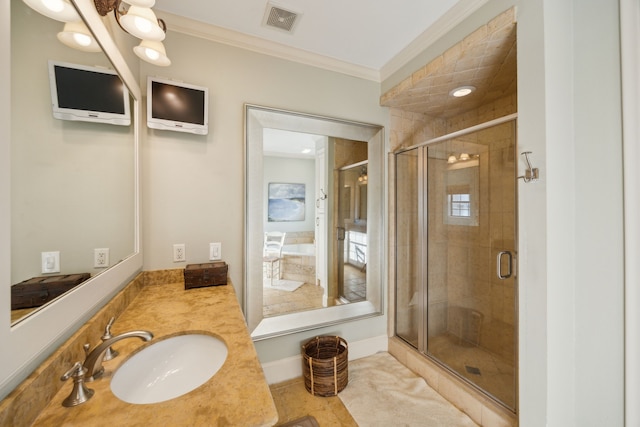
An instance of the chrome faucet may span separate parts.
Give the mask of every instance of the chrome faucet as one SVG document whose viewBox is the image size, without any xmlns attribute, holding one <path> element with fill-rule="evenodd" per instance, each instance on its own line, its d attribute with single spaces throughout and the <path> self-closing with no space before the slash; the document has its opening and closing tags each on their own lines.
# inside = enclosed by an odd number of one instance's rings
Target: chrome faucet
<svg viewBox="0 0 640 427">
<path fill-rule="evenodd" d="M 112 316 L 105 328 L 105 332 L 101 338 L 103 342 L 113 337 L 111 334 L 111 328 L 116 318 Z M 118 356 L 119 353 L 111 347 L 106 349 L 104 354 L 103 361 L 108 361 L 113 359 Z"/>
<path fill-rule="evenodd" d="M 85 344 L 85 351 L 87 354 L 83 367 L 87 369 L 85 376 L 85 381 L 90 382 L 100 377 L 104 371 L 102 364 L 105 352 L 113 344 L 123 339 L 137 337 L 145 341 L 150 341 L 153 337 L 153 333 L 146 331 L 140 330 L 126 332 L 108 339 L 104 341 L 89 352 L 89 344 Z"/>
</svg>

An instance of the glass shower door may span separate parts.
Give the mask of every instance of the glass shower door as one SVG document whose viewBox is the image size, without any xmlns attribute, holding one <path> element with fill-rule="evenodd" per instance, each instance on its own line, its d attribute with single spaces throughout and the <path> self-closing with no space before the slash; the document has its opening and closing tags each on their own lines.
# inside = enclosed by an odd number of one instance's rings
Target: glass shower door
<svg viewBox="0 0 640 427">
<path fill-rule="evenodd" d="M 342 304 L 362 301 L 366 299 L 367 232 L 367 231 L 367 161 L 344 167 L 339 171 L 338 178 L 339 191 L 337 215 L 336 221 L 337 257 L 338 298 Z"/>
<path fill-rule="evenodd" d="M 427 144 L 395 155 L 396 201 L 396 335 L 512 410 L 516 409 L 517 330 L 516 225 L 517 217 L 515 135 L 515 121 L 511 121 L 443 141 Z"/>
<path fill-rule="evenodd" d="M 421 226 L 421 182 L 420 178 L 421 172 L 422 147 L 396 154 L 395 158 L 396 228 L 395 232 L 396 248 L 395 260 L 396 290 L 396 310 L 395 327 L 397 335 L 416 348 L 420 348 L 420 328 L 423 311 L 420 303 L 423 292 L 423 282 L 421 274 L 423 252 L 421 248 L 420 230 Z"/>
<path fill-rule="evenodd" d="M 517 285 L 515 271 L 516 237 L 516 191 L 515 122 L 511 121 L 454 139 L 428 146 L 426 197 L 428 248 L 428 304 L 427 353 L 510 408 L 515 409 L 516 397 L 516 293 Z"/>
</svg>

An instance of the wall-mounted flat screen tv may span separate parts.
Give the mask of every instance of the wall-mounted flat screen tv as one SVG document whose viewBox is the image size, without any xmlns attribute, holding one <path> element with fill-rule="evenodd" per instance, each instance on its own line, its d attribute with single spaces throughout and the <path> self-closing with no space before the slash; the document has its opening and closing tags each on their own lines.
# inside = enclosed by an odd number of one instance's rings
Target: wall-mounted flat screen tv
<svg viewBox="0 0 640 427">
<path fill-rule="evenodd" d="M 49 77 L 51 92 L 53 116 L 58 119 L 66 120 L 96 122 L 127 126 L 131 124 L 129 92 L 116 72 L 109 69 L 49 60 Z"/>
<path fill-rule="evenodd" d="M 149 76 L 147 84 L 147 126 L 154 129 L 169 130 L 204 135 L 208 134 L 208 88 Z"/>
</svg>

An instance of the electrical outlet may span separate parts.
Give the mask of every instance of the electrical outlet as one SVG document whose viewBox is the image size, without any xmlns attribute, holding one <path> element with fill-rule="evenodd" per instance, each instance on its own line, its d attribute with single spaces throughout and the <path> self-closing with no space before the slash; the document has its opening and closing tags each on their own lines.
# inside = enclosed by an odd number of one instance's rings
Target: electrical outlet
<svg viewBox="0 0 640 427">
<path fill-rule="evenodd" d="M 52 251 L 50 252 L 41 252 L 42 269 L 42 273 L 60 273 L 60 251 Z"/>
<path fill-rule="evenodd" d="M 95 248 L 94 251 L 94 268 L 105 268 L 109 266 L 109 248 Z"/>
<path fill-rule="evenodd" d="M 173 261 L 176 262 L 182 262 L 186 261 L 186 259 L 185 244 L 174 244 L 173 247 Z"/>
<path fill-rule="evenodd" d="M 221 242 L 213 242 L 215 243 L 210 243 L 209 258 L 209 260 L 220 260 L 222 259 L 221 252 Z"/>
</svg>

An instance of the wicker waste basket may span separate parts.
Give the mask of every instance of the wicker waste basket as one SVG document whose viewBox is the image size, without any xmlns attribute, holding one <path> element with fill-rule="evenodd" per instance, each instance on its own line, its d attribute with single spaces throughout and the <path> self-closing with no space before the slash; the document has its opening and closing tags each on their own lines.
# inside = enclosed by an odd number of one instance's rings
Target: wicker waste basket
<svg viewBox="0 0 640 427">
<path fill-rule="evenodd" d="M 331 396 L 335 396 L 346 387 L 348 380 L 348 345 L 346 341 L 340 337 L 336 336 L 321 336 L 310 340 L 302 346 L 303 360 L 303 374 L 305 383 L 305 387 L 312 395 L 326 397 Z"/>
</svg>

